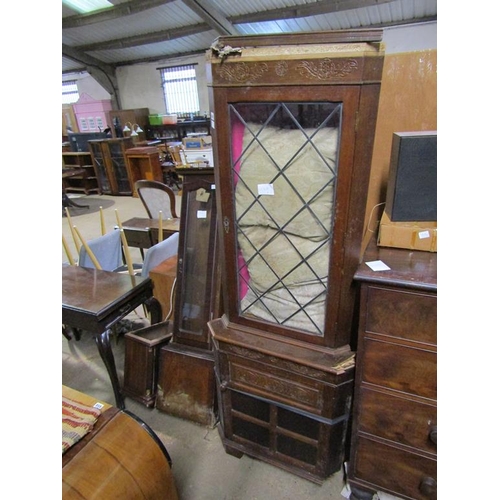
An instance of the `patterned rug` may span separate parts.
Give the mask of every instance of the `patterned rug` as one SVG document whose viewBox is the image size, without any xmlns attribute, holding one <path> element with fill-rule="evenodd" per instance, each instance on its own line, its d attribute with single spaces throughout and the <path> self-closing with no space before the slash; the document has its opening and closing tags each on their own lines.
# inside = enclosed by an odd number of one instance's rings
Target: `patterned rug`
<svg viewBox="0 0 500 500">
<path fill-rule="evenodd" d="M 100 410 L 96 408 L 87 406 L 70 399 L 62 397 L 62 455 L 76 443 L 83 438 L 86 434 L 92 430 L 95 423 L 101 414 Z"/>
</svg>

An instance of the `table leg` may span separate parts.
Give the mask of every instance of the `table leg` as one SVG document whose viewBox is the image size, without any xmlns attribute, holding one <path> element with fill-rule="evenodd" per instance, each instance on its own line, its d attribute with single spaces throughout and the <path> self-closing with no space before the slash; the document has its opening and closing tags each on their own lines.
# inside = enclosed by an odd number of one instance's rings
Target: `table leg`
<svg viewBox="0 0 500 500">
<path fill-rule="evenodd" d="M 145 305 L 150 314 L 150 321 L 152 325 L 160 322 L 163 320 L 162 315 L 162 310 L 160 302 L 154 297 L 150 297 L 149 299 L 145 301 Z"/>
<path fill-rule="evenodd" d="M 121 390 L 117 372 L 113 353 L 111 348 L 111 344 L 109 338 L 110 332 L 109 328 L 103 332 L 95 336 L 95 340 L 101 357 L 105 365 L 112 384 L 116 403 L 116 406 L 121 410 L 125 409 L 124 399 Z"/>
</svg>

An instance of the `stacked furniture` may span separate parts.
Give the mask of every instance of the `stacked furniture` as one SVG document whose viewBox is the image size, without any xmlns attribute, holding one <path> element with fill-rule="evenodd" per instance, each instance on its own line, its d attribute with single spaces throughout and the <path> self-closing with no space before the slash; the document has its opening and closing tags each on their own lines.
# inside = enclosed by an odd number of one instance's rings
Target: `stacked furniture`
<svg viewBox="0 0 500 500">
<path fill-rule="evenodd" d="M 360 257 L 364 215 L 384 55 L 381 30 L 345 30 L 338 32 L 219 38 L 209 53 L 209 89 L 213 119 L 211 132 L 214 151 L 219 235 L 222 255 L 223 314 L 208 322 L 214 349 L 221 438 L 227 452 L 236 456 L 248 454 L 318 483 L 340 468 L 344 458 L 354 381 L 354 353 L 351 349 L 356 294 L 353 279 Z"/>
</svg>

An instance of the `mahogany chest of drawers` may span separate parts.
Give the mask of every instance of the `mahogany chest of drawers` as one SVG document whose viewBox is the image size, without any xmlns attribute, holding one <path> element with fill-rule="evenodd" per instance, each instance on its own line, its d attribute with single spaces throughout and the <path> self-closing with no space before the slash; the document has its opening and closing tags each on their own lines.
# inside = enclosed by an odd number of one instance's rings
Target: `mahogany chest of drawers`
<svg viewBox="0 0 500 500">
<path fill-rule="evenodd" d="M 362 499 L 376 491 L 383 491 L 405 499 L 432 499 L 437 497 L 437 274 L 436 266 L 437 255 L 426 252 L 381 248 L 371 243 L 355 276 L 360 285 L 360 310 L 355 385 L 353 428 L 349 466 L 349 481 L 353 499 Z M 383 261 L 391 269 L 386 271 L 372 271 L 366 262 Z"/>
</svg>

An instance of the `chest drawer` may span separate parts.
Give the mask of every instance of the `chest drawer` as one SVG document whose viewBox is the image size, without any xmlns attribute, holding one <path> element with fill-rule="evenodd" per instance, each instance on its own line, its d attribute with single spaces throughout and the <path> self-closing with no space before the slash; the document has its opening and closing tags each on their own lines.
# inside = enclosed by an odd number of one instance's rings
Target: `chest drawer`
<svg viewBox="0 0 500 500">
<path fill-rule="evenodd" d="M 431 453 L 437 453 L 437 410 L 435 404 L 426 404 L 362 387 L 359 396 L 359 406 L 358 431 L 380 437 L 398 443 Z"/>
<path fill-rule="evenodd" d="M 368 286 L 367 291 L 366 322 L 365 332 L 381 334 L 435 345 L 437 341 L 437 300 L 435 295 L 423 293 Z"/>
<path fill-rule="evenodd" d="M 362 367 L 362 382 L 366 382 L 406 393 L 415 395 L 434 400 L 437 398 L 437 372 L 436 353 L 428 350 L 413 348 L 382 341 L 366 338 L 363 351 L 359 365 Z"/>
<path fill-rule="evenodd" d="M 421 454 L 408 452 L 399 448 L 359 436 L 356 455 L 355 469 L 353 473 L 355 479 L 367 482 L 395 495 L 418 500 L 437 499 L 437 462 L 435 458 L 431 458 Z"/>
</svg>

